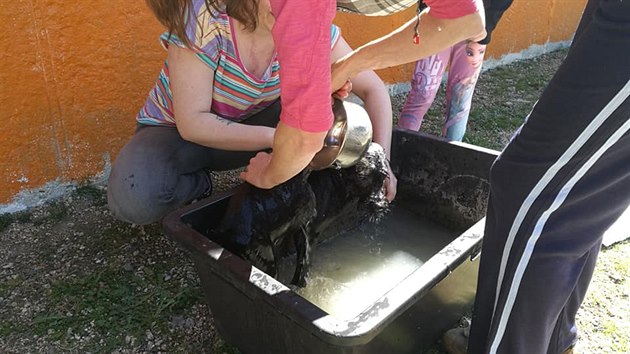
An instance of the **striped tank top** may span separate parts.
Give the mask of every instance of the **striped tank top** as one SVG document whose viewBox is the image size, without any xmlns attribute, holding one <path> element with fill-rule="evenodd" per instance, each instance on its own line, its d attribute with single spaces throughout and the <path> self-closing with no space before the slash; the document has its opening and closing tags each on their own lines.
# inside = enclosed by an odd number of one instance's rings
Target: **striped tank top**
<svg viewBox="0 0 630 354">
<path fill-rule="evenodd" d="M 267 107 L 280 97 L 279 64 L 275 53 L 269 66 L 262 77 L 256 77 L 248 72 L 239 60 L 238 47 L 233 36 L 233 22 L 224 12 L 208 12 L 204 0 L 193 0 L 193 10 L 199 21 L 188 21 L 186 34 L 197 57 L 214 71 L 214 84 L 210 111 L 223 118 L 237 122 L 242 121 Z M 150 92 L 146 102 L 135 119 L 141 124 L 174 126 L 176 122 L 173 112 L 172 94 L 169 82 L 169 72 L 168 61 L 165 61 L 156 83 Z M 161 44 L 166 50 L 170 44 L 185 48 L 184 42 L 165 31 L 160 37 Z M 340 29 L 332 24 L 331 35 L 331 47 L 335 45 L 340 35 Z"/>
</svg>

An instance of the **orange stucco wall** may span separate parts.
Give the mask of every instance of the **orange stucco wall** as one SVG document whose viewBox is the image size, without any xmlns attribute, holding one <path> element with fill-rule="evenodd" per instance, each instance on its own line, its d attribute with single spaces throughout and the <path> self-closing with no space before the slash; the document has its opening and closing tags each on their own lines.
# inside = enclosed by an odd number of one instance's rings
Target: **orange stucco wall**
<svg viewBox="0 0 630 354">
<path fill-rule="evenodd" d="M 19 190 L 38 187 L 50 181 L 79 181 L 103 171 L 107 159 L 114 157 L 134 130 L 134 116 L 142 104 L 158 73 L 164 54 L 157 41 L 161 28 L 146 8 L 143 1 L 112 0 L 105 2 L 84 2 L 45 0 L 12 0 L 0 2 L 0 89 L 0 119 L 4 123 L 0 133 L 0 203 L 7 203 Z M 586 0 L 515 1 L 496 31 L 488 53 L 490 57 L 523 50 L 531 45 L 571 39 Z M 397 15 L 377 19 L 340 13 L 335 21 L 341 28 L 350 45 L 357 46 L 390 31 L 413 16 L 413 9 Z M 411 65 L 378 71 L 387 83 L 404 82 L 409 77 Z"/>
</svg>

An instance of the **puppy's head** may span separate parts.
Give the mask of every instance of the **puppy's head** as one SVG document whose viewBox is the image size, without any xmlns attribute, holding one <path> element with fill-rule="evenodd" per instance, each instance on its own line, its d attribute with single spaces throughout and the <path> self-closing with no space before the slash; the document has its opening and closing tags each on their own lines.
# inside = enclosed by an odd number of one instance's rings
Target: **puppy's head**
<svg viewBox="0 0 630 354">
<path fill-rule="evenodd" d="M 386 156 L 383 148 L 378 143 L 371 143 L 365 155 L 360 159 L 356 165 L 342 171 L 344 180 L 349 193 L 359 197 L 359 208 L 364 209 L 367 213 L 369 220 L 373 222 L 377 222 L 386 214 L 389 209 L 389 203 L 386 198 L 383 187 L 384 181 L 388 174 L 388 170 Z"/>
</svg>

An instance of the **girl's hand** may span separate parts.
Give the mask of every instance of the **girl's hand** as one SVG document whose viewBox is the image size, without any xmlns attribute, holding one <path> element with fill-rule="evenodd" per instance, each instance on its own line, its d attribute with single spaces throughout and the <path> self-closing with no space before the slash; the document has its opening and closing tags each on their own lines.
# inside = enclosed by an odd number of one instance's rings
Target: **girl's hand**
<svg viewBox="0 0 630 354">
<path fill-rule="evenodd" d="M 393 201 L 396 195 L 397 191 L 397 179 L 392 170 L 389 164 L 390 163 L 387 163 L 388 175 L 385 179 L 383 185 L 384 190 L 386 198 L 389 202 Z"/>
<path fill-rule="evenodd" d="M 333 93 L 333 97 L 344 100 L 343 99 L 347 98 L 352 90 L 352 82 L 348 79 L 345 84 L 340 88 L 334 92 Z"/>
</svg>

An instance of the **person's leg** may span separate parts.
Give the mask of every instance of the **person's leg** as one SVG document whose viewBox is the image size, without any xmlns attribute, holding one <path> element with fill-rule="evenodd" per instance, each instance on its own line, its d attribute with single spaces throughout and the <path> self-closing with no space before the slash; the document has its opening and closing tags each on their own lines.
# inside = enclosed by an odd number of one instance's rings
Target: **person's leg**
<svg viewBox="0 0 630 354">
<path fill-rule="evenodd" d="M 442 132 L 442 136 L 451 141 L 462 141 L 464 136 L 471 107 L 473 93 L 481 70 L 483 59 L 483 53 L 479 53 L 482 49 L 485 53 L 485 46 L 474 43 L 474 47 L 468 48 L 467 40 L 458 43 L 454 46 L 451 54 L 450 65 L 448 72 L 448 81 L 446 91 L 446 112 L 443 124 Z"/>
<path fill-rule="evenodd" d="M 238 168 L 246 165 L 256 152 L 244 151 L 227 151 L 210 148 L 183 140 L 175 127 L 153 126 L 145 126 L 139 128 L 129 142 L 124 146 L 114 163 L 108 182 L 108 204 L 115 216 L 124 221 L 137 224 L 148 224 L 159 220 L 170 211 L 206 193 L 212 186 L 206 170 L 221 171 Z M 277 124 L 281 105 L 277 101 L 274 105 L 247 119 L 244 124 L 272 126 Z"/>
<path fill-rule="evenodd" d="M 169 211 L 206 192 L 212 186 L 209 178 L 202 169 L 203 150 L 200 146 L 183 140 L 175 127 L 151 126 L 143 126 L 138 129 L 132 138 L 121 150 L 113 165 L 108 182 L 108 204 L 115 216 L 124 221 L 137 224 L 147 224 L 157 221 Z"/>
<path fill-rule="evenodd" d="M 594 271 L 601 244 L 599 242 L 584 256 L 586 257 L 583 270 L 578 278 L 577 285 L 560 314 L 552 335 L 550 341 L 548 354 L 555 354 L 558 350 L 562 350 L 568 348 L 568 343 L 572 347 L 575 343 L 578 331 L 576 323 L 576 315 L 583 301 Z"/>
<path fill-rule="evenodd" d="M 586 4 L 581 18 L 576 29 L 573 40 L 571 46 L 575 43 L 577 43 L 579 38 L 584 31 L 588 26 L 593 18 L 595 12 L 599 6 L 599 2 L 602 0 L 591 1 L 589 0 Z"/>
<path fill-rule="evenodd" d="M 491 190 L 468 351 L 472 353 L 562 353 L 576 341 L 575 315 L 584 296 L 593 271 L 602 235 L 630 203 L 630 170 L 627 166 L 630 156 L 630 65 L 630 2 L 602 2 L 591 22 L 586 25 L 525 123 L 491 168 Z"/>
<path fill-rule="evenodd" d="M 423 59 L 416 62 L 410 89 L 406 102 L 401 112 L 398 126 L 402 128 L 418 131 L 420 129 L 424 116 L 431 106 L 435 98 L 438 89 L 441 83 L 443 74 L 452 48 L 448 48 L 437 54 Z"/>
<path fill-rule="evenodd" d="M 499 196 L 493 196 L 493 226 L 488 225 L 484 241 L 485 263 L 480 269 L 478 292 L 473 316 L 469 353 L 540 353 L 559 354 L 574 344 L 577 339 L 576 314 L 585 296 L 594 268 L 604 231 L 611 225 L 630 203 L 630 173 L 620 171 L 619 167 L 630 158 L 630 138 L 627 134 L 591 167 L 586 157 L 567 168 L 574 174 L 556 176 L 554 185 L 545 190 L 523 215 L 519 230 L 512 233 L 505 229 L 497 231 L 503 224 L 498 218 L 507 218 L 504 212 L 495 211 L 509 204 Z M 515 173 L 499 172 L 514 183 L 522 183 L 521 179 L 515 177 Z M 507 169 L 515 166 L 511 163 L 498 167 Z"/>
</svg>

